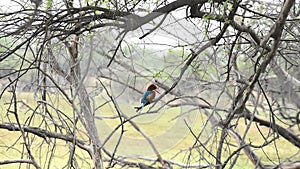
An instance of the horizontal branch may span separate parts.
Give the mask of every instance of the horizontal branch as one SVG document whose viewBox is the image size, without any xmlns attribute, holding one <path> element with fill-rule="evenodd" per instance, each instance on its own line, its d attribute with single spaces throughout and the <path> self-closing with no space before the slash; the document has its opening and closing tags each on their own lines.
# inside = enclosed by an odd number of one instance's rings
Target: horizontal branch
<svg viewBox="0 0 300 169">
<path fill-rule="evenodd" d="M 252 120 L 252 118 L 254 122 L 258 123 L 263 126 L 269 127 L 270 128 L 276 132 L 281 136 L 283 137 L 288 141 L 297 147 L 300 148 L 300 138 L 295 134 L 290 131 L 279 125 L 274 122 L 270 122 L 269 120 L 265 120 L 262 118 L 254 115 L 254 117 L 252 117 L 251 112 L 250 111 L 246 109 L 247 113 L 245 113 L 245 118 L 249 120 Z"/>
<path fill-rule="evenodd" d="M 90 149 L 85 144 L 85 142 L 86 141 L 75 138 L 72 136 L 70 136 L 58 133 L 48 131 L 37 127 L 25 126 L 23 124 L 22 128 L 24 132 L 30 133 L 40 137 L 46 140 L 48 139 L 46 138 L 53 138 L 63 140 L 69 142 L 74 142 L 75 144 L 76 145 L 90 153 Z M 11 131 L 20 131 L 20 129 L 18 125 L 14 123 L 3 123 L 5 124 L 0 124 L 0 129 L 5 129 Z"/>
<path fill-rule="evenodd" d="M 30 160 L 26 159 L 14 159 L 12 160 L 8 160 L 0 161 L 0 165 L 3 165 L 17 163 L 26 163 L 30 164 L 34 163 Z"/>
<path fill-rule="evenodd" d="M 150 162 L 152 164 L 154 164 L 159 161 L 158 160 L 157 158 L 153 158 L 141 156 L 119 156 L 116 160 L 117 163 L 122 166 L 127 165 L 125 166 L 130 166 L 134 167 L 139 166 L 140 168 L 145 167 L 153 167 L 150 165 L 146 165 Z M 211 165 L 209 164 L 190 163 L 182 163 L 177 161 L 169 160 L 165 160 L 163 161 L 169 165 L 175 166 L 181 168 L 202 168 L 202 169 L 211 167 Z M 136 163 L 132 161 L 134 161 L 139 161 Z"/>
</svg>

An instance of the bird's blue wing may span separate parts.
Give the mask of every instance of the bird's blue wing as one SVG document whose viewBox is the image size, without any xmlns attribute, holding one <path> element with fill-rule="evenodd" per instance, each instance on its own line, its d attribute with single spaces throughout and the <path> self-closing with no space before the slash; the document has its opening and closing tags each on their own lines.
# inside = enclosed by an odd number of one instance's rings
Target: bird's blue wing
<svg viewBox="0 0 300 169">
<path fill-rule="evenodd" d="M 151 93 L 151 91 L 146 91 L 144 94 L 143 99 L 142 97 L 141 104 L 142 102 L 144 106 L 147 102 L 147 98 Z"/>
</svg>

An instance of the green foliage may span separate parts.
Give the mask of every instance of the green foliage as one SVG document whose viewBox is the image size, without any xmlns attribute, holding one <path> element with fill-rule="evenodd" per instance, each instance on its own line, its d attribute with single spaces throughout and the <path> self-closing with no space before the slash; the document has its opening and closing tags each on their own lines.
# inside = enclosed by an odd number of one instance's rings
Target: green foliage
<svg viewBox="0 0 300 169">
<path fill-rule="evenodd" d="M 47 0 L 46 4 L 46 8 L 49 9 L 53 6 L 53 0 Z"/>
<path fill-rule="evenodd" d="M 155 73 L 154 73 L 153 77 L 157 79 L 161 79 L 166 80 L 170 79 L 171 76 L 163 70 Z"/>
<path fill-rule="evenodd" d="M 91 38 L 95 36 L 95 33 L 93 32 L 88 32 L 86 35 L 86 37 L 90 39 Z"/>
<path fill-rule="evenodd" d="M 228 2 L 226 1 L 223 3 L 222 10 L 223 15 L 226 15 L 226 11 L 228 10 Z"/>
<path fill-rule="evenodd" d="M 97 15 L 99 15 L 101 12 L 102 11 L 96 10 L 95 13 Z"/>
<path fill-rule="evenodd" d="M 207 21 L 207 20 L 211 20 L 215 19 L 216 16 L 215 15 L 210 13 L 211 14 L 207 14 L 203 16 L 203 19 Z"/>
</svg>

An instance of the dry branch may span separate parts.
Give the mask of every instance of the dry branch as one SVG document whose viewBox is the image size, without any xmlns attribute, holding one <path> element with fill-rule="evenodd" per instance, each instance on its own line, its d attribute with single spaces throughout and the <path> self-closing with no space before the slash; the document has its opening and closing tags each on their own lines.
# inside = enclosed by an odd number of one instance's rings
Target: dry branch
<svg viewBox="0 0 300 169">
<path fill-rule="evenodd" d="M 22 163 L 32 164 L 32 161 L 31 160 L 23 159 L 10 159 L 12 160 L 8 160 L 0 161 L 0 165 L 4 165 L 8 164 L 19 163 L 21 164 Z"/>
<path fill-rule="evenodd" d="M 276 132 L 283 137 L 288 141 L 297 147 L 300 148 L 300 139 L 296 134 L 285 128 L 277 124 L 276 123 L 269 120 L 266 120 L 262 118 L 255 115 L 251 115 L 250 111 L 246 109 L 247 113 L 244 114 L 246 119 L 250 120 L 254 120 L 253 121 L 258 123 L 263 126 L 270 128 L 274 131 Z"/>
<path fill-rule="evenodd" d="M 24 132 L 33 134 L 42 138 L 46 140 L 46 142 L 49 142 L 49 139 L 54 138 L 54 139 L 58 139 L 69 142 L 73 142 L 74 138 L 73 136 L 70 136 L 58 133 L 52 132 L 36 127 L 27 126 L 23 125 L 22 128 L 24 131 Z M 0 128 L 3 129 L 5 129 L 11 131 L 20 131 L 20 129 L 18 125 L 14 123 L 2 123 L 4 124 L 0 124 Z M 75 144 L 79 146 L 81 148 L 89 152 L 90 150 L 86 144 L 86 141 L 75 138 Z"/>
</svg>

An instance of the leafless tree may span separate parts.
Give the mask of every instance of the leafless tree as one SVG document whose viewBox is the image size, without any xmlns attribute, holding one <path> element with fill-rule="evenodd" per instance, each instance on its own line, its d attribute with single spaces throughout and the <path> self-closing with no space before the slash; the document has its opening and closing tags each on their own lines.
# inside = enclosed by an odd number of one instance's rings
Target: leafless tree
<svg viewBox="0 0 300 169">
<path fill-rule="evenodd" d="M 62 1 L 52 0 L 11 1 L 1 5 L 0 22 L 0 63 L 1 105 L 0 144 L 0 165 L 6 166 L 15 165 L 21 167 L 32 166 L 36 168 L 112 168 L 116 167 L 157 168 L 235 168 L 243 153 L 252 164 L 253 168 L 300 168 L 299 153 L 300 105 L 299 88 L 300 84 L 299 63 L 300 2 L 296 0 L 275 1 L 259 0 L 162 0 L 158 1 L 146 0 L 116 0 L 112 1 L 92 0 L 66 0 Z M 156 83 L 162 91 L 152 104 L 138 114 L 133 108 L 143 95 L 145 86 L 150 83 Z M 155 136 L 147 132 L 139 120 L 146 121 L 154 117 L 167 119 L 168 125 L 155 126 L 147 125 L 154 130 L 163 131 L 163 134 Z M 163 154 L 174 149 L 178 142 L 188 137 L 190 143 L 172 153 L 172 157 Z M 264 149 L 272 149 L 276 158 L 270 156 Z M 289 151 L 289 157 L 282 155 L 280 151 Z M 289 144 L 289 150 L 280 144 Z M 128 133 L 135 133 L 133 139 Z M 142 139 L 135 139 L 139 135 Z"/>
</svg>

